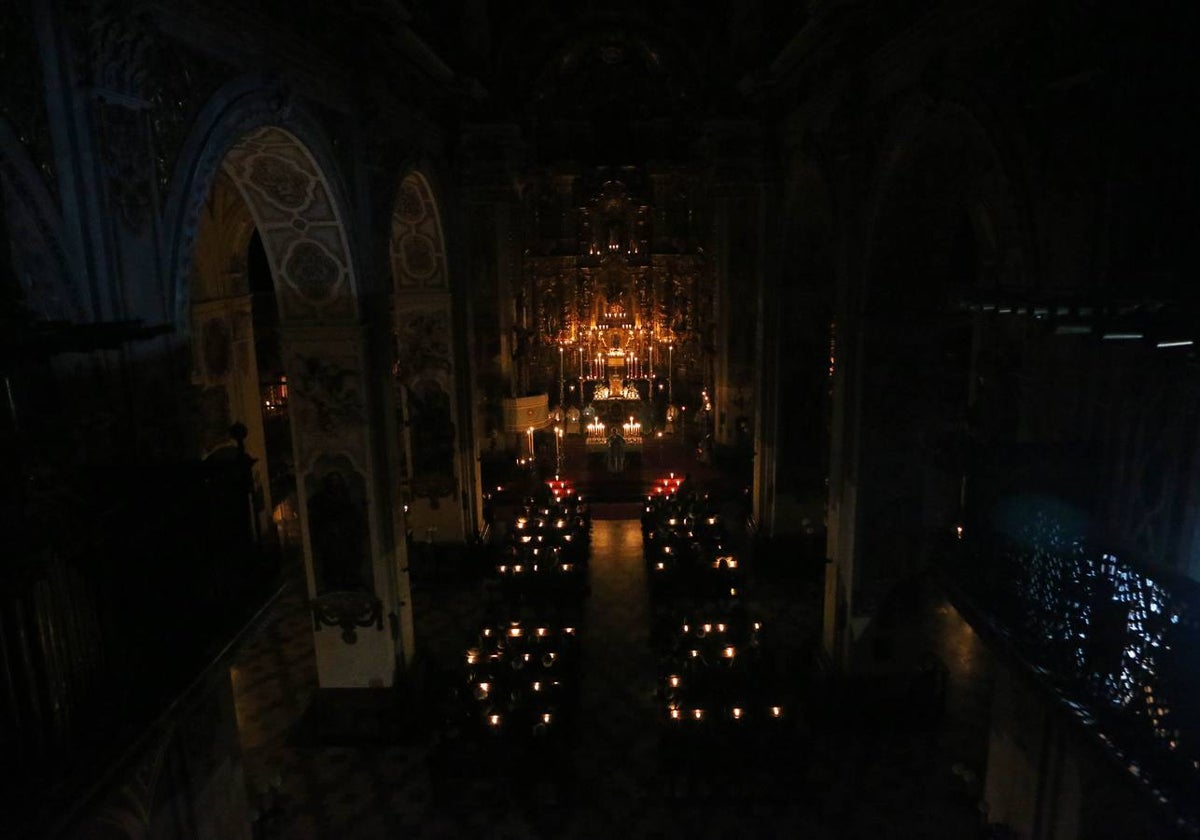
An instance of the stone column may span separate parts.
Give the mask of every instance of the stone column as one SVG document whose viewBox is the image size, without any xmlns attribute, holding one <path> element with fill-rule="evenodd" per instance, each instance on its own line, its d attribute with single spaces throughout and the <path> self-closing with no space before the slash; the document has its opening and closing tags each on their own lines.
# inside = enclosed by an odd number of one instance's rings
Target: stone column
<svg viewBox="0 0 1200 840">
<path fill-rule="evenodd" d="M 321 688 L 392 686 L 397 664 L 396 626 L 400 608 L 395 576 L 387 563 L 382 534 L 387 518 L 377 499 L 376 452 L 378 444 L 368 419 L 365 338 L 361 325 L 346 323 L 285 324 L 282 330 L 285 362 L 289 383 L 289 411 L 293 434 L 297 483 L 308 590 L 312 598 L 318 678 Z"/>
<path fill-rule="evenodd" d="M 461 186 L 469 253 L 465 254 L 471 331 L 474 342 L 473 372 L 479 387 L 471 396 L 477 413 L 478 449 L 483 452 L 509 448 L 511 443 L 503 430 L 501 399 L 520 392 L 514 360 L 515 334 L 514 290 L 520 286 L 521 207 L 519 197 L 522 143 L 518 127 L 506 124 L 478 124 L 465 127 L 461 155 L 465 162 Z"/>
<path fill-rule="evenodd" d="M 752 433 L 757 430 L 756 412 L 758 372 L 756 366 L 761 337 L 757 317 L 764 266 L 764 212 L 762 184 L 762 128 L 756 123 L 740 121 L 711 121 L 701 145 L 712 173 L 710 186 L 713 204 L 712 250 L 717 254 L 714 275 L 717 361 L 714 386 L 715 442 L 729 446 L 738 443 L 738 419 L 744 420 Z"/>
<path fill-rule="evenodd" d="M 474 492 L 474 453 L 470 435 L 473 424 L 461 402 L 467 392 L 462 386 L 471 366 L 463 359 L 466 343 L 462 334 L 466 319 L 456 318 L 456 310 L 466 310 L 465 292 L 460 283 L 458 301 L 452 291 L 442 223 L 442 212 L 424 175 L 414 171 L 402 181 L 392 220 L 391 243 L 392 276 L 394 280 L 393 329 L 395 340 L 395 382 L 404 422 L 409 521 L 415 540 L 430 543 L 462 543 L 473 529 L 470 497 Z"/>
<path fill-rule="evenodd" d="M 411 494 L 409 520 L 416 541 L 462 543 L 467 535 L 466 511 L 460 501 L 464 488 L 464 459 L 467 455 L 460 444 L 459 365 L 455 355 L 452 305 L 450 291 L 397 293 L 394 308 L 394 328 L 397 346 L 396 386 L 399 390 L 405 424 L 408 487 Z"/>
<path fill-rule="evenodd" d="M 833 364 L 834 368 L 831 420 L 829 494 L 827 518 L 827 538 L 823 624 L 823 650 L 835 664 L 844 664 L 849 651 L 850 636 L 848 629 L 855 575 L 855 545 L 857 514 L 857 467 L 859 404 L 854 329 L 845 319 L 839 319 Z"/>
<path fill-rule="evenodd" d="M 768 259 L 767 230 L 782 231 L 776 214 L 770 212 L 766 189 L 760 188 L 759 200 L 758 247 L 761 265 L 756 293 L 756 315 L 757 321 L 754 366 L 757 370 L 755 399 L 753 513 L 759 524 L 760 533 L 767 538 L 775 535 L 776 471 L 779 467 L 777 442 L 780 423 L 780 337 L 781 319 L 796 318 L 798 313 L 781 313 L 779 286 L 783 281 L 778 260 L 778 248 L 773 253 L 774 259 Z"/>
</svg>

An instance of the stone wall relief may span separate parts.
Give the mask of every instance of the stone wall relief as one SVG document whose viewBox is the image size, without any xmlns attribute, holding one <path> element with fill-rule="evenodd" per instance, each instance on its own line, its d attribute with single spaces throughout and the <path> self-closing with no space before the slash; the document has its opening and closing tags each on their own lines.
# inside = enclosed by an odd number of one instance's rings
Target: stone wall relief
<svg viewBox="0 0 1200 840">
<path fill-rule="evenodd" d="M 370 544 L 367 486 L 366 479 L 346 455 L 325 454 L 318 457 L 305 479 L 307 521 L 310 539 L 313 573 L 318 597 L 331 592 L 374 592 L 374 583 Z"/>
<path fill-rule="evenodd" d="M 411 486 L 414 496 L 428 498 L 433 501 L 454 495 L 457 489 L 457 477 L 455 467 L 455 429 L 451 396 L 437 378 L 421 378 L 414 382 L 405 384 L 411 441 L 412 461 L 410 466 Z"/>
<path fill-rule="evenodd" d="M 444 304 L 402 307 L 398 304 L 395 328 L 397 356 L 396 373 L 402 379 L 426 378 L 434 374 L 447 385 L 450 381 L 453 365 L 449 303 L 448 299 Z"/>
<path fill-rule="evenodd" d="M 404 406 L 410 439 L 411 462 L 408 466 L 413 495 L 435 500 L 453 495 L 457 490 L 457 471 L 455 466 L 456 432 L 453 393 L 453 356 L 451 340 L 450 303 L 447 299 L 439 303 L 398 307 L 396 315 L 396 388 L 401 389 L 400 404 Z"/>
<path fill-rule="evenodd" d="M 290 390 L 289 411 L 302 460 L 306 460 L 303 453 L 333 447 L 365 454 L 366 413 L 358 359 L 346 359 L 305 351 L 292 353 L 288 366 Z"/>
</svg>

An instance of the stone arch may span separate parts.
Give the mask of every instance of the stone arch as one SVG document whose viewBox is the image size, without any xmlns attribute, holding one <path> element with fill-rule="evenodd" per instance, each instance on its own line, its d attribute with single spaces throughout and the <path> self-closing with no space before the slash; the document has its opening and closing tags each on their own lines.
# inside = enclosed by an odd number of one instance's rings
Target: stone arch
<svg viewBox="0 0 1200 840">
<path fill-rule="evenodd" d="M 337 204 L 324 172 L 305 145 L 293 133 L 277 126 L 263 126 L 244 136 L 223 157 L 222 170 L 233 180 L 247 203 L 265 246 L 276 288 L 281 317 L 285 320 L 345 320 L 358 316 L 357 293 L 348 239 Z"/>
<path fill-rule="evenodd" d="M 382 614 L 401 612 L 386 525 L 390 520 L 377 493 L 375 443 L 369 414 L 368 343 L 361 312 L 352 238 L 346 226 L 347 189 L 340 177 L 324 133 L 289 90 L 262 78 L 248 77 L 227 84 L 202 111 L 180 156 L 166 207 L 171 308 L 185 335 L 189 324 L 191 271 L 200 214 L 219 176 L 231 183 L 249 211 L 266 254 L 278 309 L 298 512 L 308 589 L 313 611 L 319 679 L 322 687 L 389 686 L 395 678 L 400 638 L 384 630 Z M 321 631 L 330 625 L 342 627 L 342 633 Z M 237 322 L 233 300 L 226 313 Z"/>
<path fill-rule="evenodd" d="M 343 220 L 346 191 L 323 133 L 291 91 L 267 79 L 252 76 L 234 80 L 218 91 L 201 111 L 177 161 L 164 211 L 169 298 L 176 325 L 188 330 L 190 268 L 200 215 L 219 170 L 224 170 L 238 186 L 264 239 L 272 271 L 279 284 L 281 316 L 287 319 L 354 319 L 359 312 L 357 283 L 349 238 Z"/>
</svg>

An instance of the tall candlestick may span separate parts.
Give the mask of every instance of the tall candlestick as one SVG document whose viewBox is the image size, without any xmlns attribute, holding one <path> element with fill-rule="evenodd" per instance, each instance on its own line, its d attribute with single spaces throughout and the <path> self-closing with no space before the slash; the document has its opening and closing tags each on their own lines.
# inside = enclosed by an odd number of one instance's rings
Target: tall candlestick
<svg viewBox="0 0 1200 840">
<path fill-rule="evenodd" d="M 668 404 L 672 404 L 673 395 L 672 388 L 673 366 L 673 344 L 669 344 L 669 356 L 667 377 L 668 379 Z"/>
</svg>

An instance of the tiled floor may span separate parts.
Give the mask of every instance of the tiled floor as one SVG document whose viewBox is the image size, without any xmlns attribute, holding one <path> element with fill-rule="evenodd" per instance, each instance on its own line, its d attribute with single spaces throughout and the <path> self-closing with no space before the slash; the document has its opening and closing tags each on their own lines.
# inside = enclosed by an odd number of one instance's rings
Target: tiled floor
<svg viewBox="0 0 1200 840">
<path fill-rule="evenodd" d="M 986 734 L 988 662 L 977 638 L 946 604 L 924 588 L 914 598 L 921 612 L 904 620 L 914 636 L 924 638 L 950 668 L 948 715 L 938 727 L 900 731 L 877 721 L 839 718 L 801 709 L 799 745 L 789 774 L 767 769 L 755 756 L 713 755 L 712 762 L 735 771 L 709 774 L 704 766 L 665 766 L 656 724 L 655 664 L 648 640 L 652 609 L 645 578 L 638 521 L 597 519 L 594 523 L 590 591 L 582 606 L 581 713 L 565 764 L 529 790 L 514 792 L 501 774 L 475 774 L 470 785 L 447 799 L 436 787 L 430 760 L 436 739 L 436 714 L 413 722 L 411 739 L 404 744 L 363 747 L 306 746 L 293 732 L 316 686 L 310 625 L 297 582 L 242 652 L 233 674 L 247 774 L 255 791 L 277 786 L 277 812 L 261 836 L 296 838 L 550 837 L 605 838 L 968 838 L 980 836 L 974 801 Z M 455 667 L 487 608 L 488 588 L 478 582 L 417 584 L 414 596 L 419 644 L 428 662 L 445 670 Z M 818 630 L 821 582 L 806 576 L 763 576 L 750 587 L 750 603 L 785 648 L 798 648 Z"/>
</svg>

